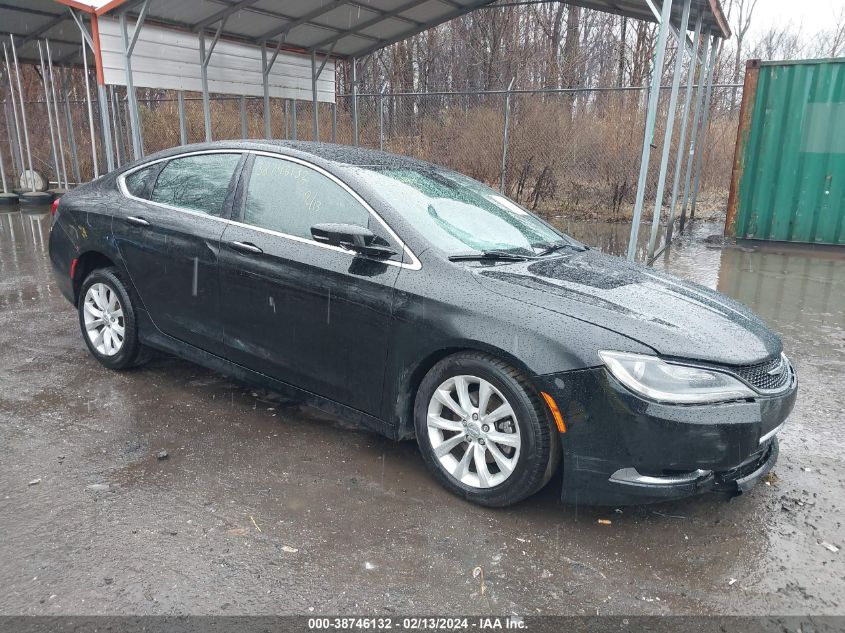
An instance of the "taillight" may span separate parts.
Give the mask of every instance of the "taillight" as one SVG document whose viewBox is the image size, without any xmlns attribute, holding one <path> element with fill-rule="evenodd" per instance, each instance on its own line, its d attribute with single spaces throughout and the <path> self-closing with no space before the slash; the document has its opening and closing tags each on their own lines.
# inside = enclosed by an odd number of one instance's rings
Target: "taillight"
<svg viewBox="0 0 845 633">
<path fill-rule="evenodd" d="M 57 212 L 59 206 L 60 200 L 60 198 L 56 198 L 52 203 L 51 208 L 51 218 L 54 218 Z"/>
</svg>

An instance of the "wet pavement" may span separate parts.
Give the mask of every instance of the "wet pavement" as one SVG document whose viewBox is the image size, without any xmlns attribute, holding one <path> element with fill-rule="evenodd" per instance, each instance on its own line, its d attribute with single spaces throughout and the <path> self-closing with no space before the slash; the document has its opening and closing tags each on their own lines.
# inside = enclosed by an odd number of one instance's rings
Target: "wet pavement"
<svg viewBox="0 0 845 633">
<path fill-rule="evenodd" d="M 555 480 L 538 495 L 508 510 L 476 508 L 446 493 L 427 473 L 414 442 L 393 443 L 306 408 L 285 406 L 241 383 L 179 360 L 162 357 L 137 370 L 115 373 L 100 366 L 86 351 L 74 311 L 53 285 L 47 254 L 49 213 L 0 211 L 0 614 L 321 614 L 328 613 L 669 614 L 842 614 L 845 610 L 845 555 L 843 534 L 845 365 L 845 257 L 840 253 L 718 248 L 702 240 L 720 227 L 703 223 L 655 265 L 727 293 L 758 311 L 781 336 L 799 374 L 800 399 L 781 437 L 781 458 L 767 484 L 731 501 L 715 495 L 651 506 L 602 509 L 559 505 Z M 626 245 L 627 227 L 573 222 L 567 229 L 590 244 L 615 252 Z"/>
</svg>

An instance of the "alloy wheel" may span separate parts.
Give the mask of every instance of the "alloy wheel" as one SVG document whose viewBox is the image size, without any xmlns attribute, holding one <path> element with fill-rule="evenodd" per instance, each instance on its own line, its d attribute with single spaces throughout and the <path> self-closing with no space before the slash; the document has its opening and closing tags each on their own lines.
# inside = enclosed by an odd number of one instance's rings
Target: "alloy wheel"
<svg viewBox="0 0 845 633">
<path fill-rule="evenodd" d="M 470 375 L 457 375 L 449 378 L 438 386 L 430 400 L 426 420 L 429 440 L 435 456 L 444 470 L 461 483 L 472 488 L 490 488 L 500 485 L 511 476 L 518 462 L 521 445 L 520 431 L 512 406 L 498 389 L 485 379 Z"/>
<path fill-rule="evenodd" d="M 120 352 L 124 344 L 125 332 L 125 326 L 124 313 L 116 291 L 107 284 L 99 282 L 89 286 L 84 298 L 84 322 L 87 335 L 92 346 L 101 354 L 107 356 L 113 356 Z"/>
</svg>

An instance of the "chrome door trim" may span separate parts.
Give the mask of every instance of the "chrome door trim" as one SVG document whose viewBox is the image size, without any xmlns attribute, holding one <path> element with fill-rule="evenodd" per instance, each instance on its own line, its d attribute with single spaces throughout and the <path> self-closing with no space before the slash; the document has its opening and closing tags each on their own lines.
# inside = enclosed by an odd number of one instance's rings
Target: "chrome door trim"
<svg viewBox="0 0 845 633">
<path fill-rule="evenodd" d="M 313 170 L 328 178 L 345 190 L 375 218 L 401 247 L 410 259 L 411 263 L 390 261 L 383 261 L 382 263 L 412 270 L 421 270 L 421 263 L 411 250 L 379 214 L 355 191 L 346 183 L 334 175 L 322 168 L 301 158 L 286 155 L 264 150 L 244 150 L 255 155 L 269 157 L 289 161 Z M 311 244 L 319 247 L 346 253 L 354 257 L 358 254 L 346 249 L 318 242 L 314 240 L 267 229 L 249 224 L 230 220 L 230 223 L 303 243 Z"/>
<path fill-rule="evenodd" d="M 381 216 L 354 190 L 350 186 L 334 175 L 322 168 L 306 160 L 276 152 L 265 150 L 241 149 L 210 149 L 182 153 L 146 162 L 119 175 L 117 179 L 119 189 L 125 197 L 144 203 L 201 217 L 214 219 L 225 223 L 250 229 L 263 233 L 322 248 L 345 253 L 355 258 L 358 254 L 346 249 L 304 238 L 208 214 L 148 200 L 134 196 L 128 190 L 125 183 L 125 178 L 135 172 L 160 162 L 196 155 L 219 153 L 228 153 L 261 155 L 296 163 L 320 173 L 343 188 L 379 222 L 396 242 L 400 245 L 410 262 L 385 261 L 381 263 L 411 270 L 420 270 L 422 266 L 420 261 L 413 252 Z"/>
<path fill-rule="evenodd" d="M 223 153 L 230 154 L 245 154 L 244 150 L 230 150 L 223 149 L 219 150 L 202 150 L 184 153 L 153 160 L 137 166 L 121 174 L 117 177 L 118 187 L 124 197 L 161 208 L 172 210 L 200 217 L 227 223 L 227 219 L 222 217 L 216 216 L 210 214 L 140 198 L 131 194 L 125 184 L 125 178 L 135 172 L 161 162 L 170 160 L 176 158 L 180 158 L 197 155 Z"/>
</svg>

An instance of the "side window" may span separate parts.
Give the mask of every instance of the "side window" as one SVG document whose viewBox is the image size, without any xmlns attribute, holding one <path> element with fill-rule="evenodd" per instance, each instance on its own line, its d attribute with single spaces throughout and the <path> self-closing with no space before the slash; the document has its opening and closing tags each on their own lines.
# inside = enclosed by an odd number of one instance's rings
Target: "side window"
<svg viewBox="0 0 845 633">
<path fill-rule="evenodd" d="M 152 180 L 157 172 L 159 167 L 158 163 L 136 171 L 125 177 L 125 185 L 130 194 L 138 198 L 149 199 L 150 195 L 150 190 L 153 184 Z"/>
<path fill-rule="evenodd" d="M 240 153 L 211 153 L 171 159 L 158 176 L 151 198 L 152 201 L 218 216 L 222 215 L 225 201 L 235 168 L 240 160 Z"/>
<path fill-rule="evenodd" d="M 344 223 L 367 227 L 369 222 L 370 214 L 348 191 L 326 176 L 312 169 L 291 161 L 264 156 L 256 156 L 252 170 L 245 204 L 243 221 L 248 224 L 302 238 L 312 239 L 310 227 L 319 223 Z"/>
</svg>

